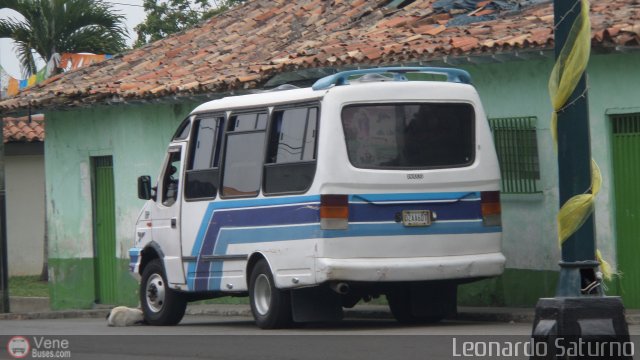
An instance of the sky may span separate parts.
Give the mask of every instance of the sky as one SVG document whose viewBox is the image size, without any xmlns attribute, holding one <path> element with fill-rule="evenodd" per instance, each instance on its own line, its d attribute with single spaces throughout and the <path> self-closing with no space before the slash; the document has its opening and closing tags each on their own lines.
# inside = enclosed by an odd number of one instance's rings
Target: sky
<svg viewBox="0 0 640 360">
<path fill-rule="evenodd" d="M 105 0 L 105 2 L 112 4 L 113 9 L 126 16 L 126 24 L 130 38 L 126 41 L 129 46 L 135 41 L 136 36 L 133 28 L 140 23 L 144 21 L 145 15 L 142 5 L 143 0 Z M 10 39 L 2 38 L 0 41 L 0 64 L 8 74 L 17 79 L 22 79 L 20 67 L 14 51 L 13 43 Z M 0 9 L 0 18 L 5 19 L 9 17 L 19 17 L 20 15 L 8 9 Z M 44 66 L 43 62 L 37 66 Z"/>
</svg>

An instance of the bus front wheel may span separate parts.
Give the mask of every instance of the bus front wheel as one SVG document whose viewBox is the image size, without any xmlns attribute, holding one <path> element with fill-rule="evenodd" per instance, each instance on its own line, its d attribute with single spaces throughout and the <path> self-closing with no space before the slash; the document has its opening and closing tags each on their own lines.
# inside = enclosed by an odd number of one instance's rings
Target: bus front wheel
<svg viewBox="0 0 640 360">
<path fill-rule="evenodd" d="M 186 309 L 187 302 L 184 295 L 168 287 L 167 281 L 163 265 L 160 259 L 153 259 L 143 270 L 140 287 L 140 299 L 145 321 L 152 325 L 175 325 L 179 323 L 183 317 Z"/>
</svg>

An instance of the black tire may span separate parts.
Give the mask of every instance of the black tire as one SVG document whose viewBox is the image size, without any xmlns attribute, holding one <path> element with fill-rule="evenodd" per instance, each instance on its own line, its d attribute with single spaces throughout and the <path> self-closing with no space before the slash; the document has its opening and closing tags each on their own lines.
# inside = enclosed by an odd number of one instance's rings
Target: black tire
<svg viewBox="0 0 640 360">
<path fill-rule="evenodd" d="M 143 270 L 140 287 L 140 300 L 144 316 L 145 322 L 151 325 L 157 325 L 161 326 L 178 324 L 183 317 L 186 309 L 187 302 L 184 295 L 168 287 L 168 285 L 163 265 L 160 259 L 153 259 Z"/>
<path fill-rule="evenodd" d="M 261 259 L 256 263 L 251 272 L 249 284 L 249 294 L 251 309 L 253 315 L 257 326 L 263 329 L 271 329 L 284 328 L 290 326 L 292 322 L 291 300 L 289 292 L 276 288 L 269 266 L 265 260 Z"/>
<path fill-rule="evenodd" d="M 395 289 L 386 294 L 387 299 L 390 310 L 395 319 L 400 323 L 409 325 L 416 324 L 425 324 L 436 323 L 445 318 L 445 314 L 425 316 L 418 316 L 412 313 L 412 301 L 411 288 L 407 286 Z"/>
</svg>

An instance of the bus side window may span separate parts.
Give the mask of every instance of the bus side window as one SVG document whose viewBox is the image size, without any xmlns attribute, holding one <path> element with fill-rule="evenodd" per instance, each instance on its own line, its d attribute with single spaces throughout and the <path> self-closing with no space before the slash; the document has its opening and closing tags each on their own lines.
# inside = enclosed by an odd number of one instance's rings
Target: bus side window
<svg viewBox="0 0 640 360">
<path fill-rule="evenodd" d="M 172 206 L 177 200 L 179 185 L 179 174 L 181 158 L 181 155 L 180 151 L 171 151 L 169 156 L 169 160 L 165 170 L 162 185 L 162 204 L 168 207 Z"/>
<path fill-rule="evenodd" d="M 258 195 L 260 188 L 264 155 L 264 147 L 267 118 L 267 111 L 234 114 L 230 117 L 228 129 L 226 135 L 221 195 L 225 197 L 252 197 Z"/>
<path fill-rule="evenodd" d="M 191 139 L 188 164 L 186 172 L 185 198 L 189 200 L 194 199 L 215 198 L 217 192 L 219 180 L 219 169 L 220 143 L 222 136 L 224 117 L 220 116 L 205 116 L 195 120 L 194 125 L 194 130 Z"/>
<path fill-rule="evenodd" d="M 315 174 L 316 160 L 317 125 L 318 109 L 314 107 L 301 107 L 274 111 L 269 137 L 268 152 L 266 159 L 264 183 L 263 185 L 265 194 L 304 192 L 310 187 Z"/>
</svg>

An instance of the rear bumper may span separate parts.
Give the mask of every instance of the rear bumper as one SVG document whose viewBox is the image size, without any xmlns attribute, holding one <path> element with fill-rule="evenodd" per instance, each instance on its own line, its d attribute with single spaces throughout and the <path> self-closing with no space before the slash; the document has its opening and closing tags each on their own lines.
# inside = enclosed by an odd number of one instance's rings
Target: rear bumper
<svg viewBox="0 0 640 360">
<path fill-rule="evenodd" d="M 420 281 L 458 279 L 498 276 L 504 271 L 505 258 L 501 252 L 495 253 L 466 255 L 431 257 L 395 258 L 352 258 L 348 259 L 316 258 L 316 282 L 321 283 L 327 281 L 364 281 L 381 282 L 404 281 Z"/>
</svg>

